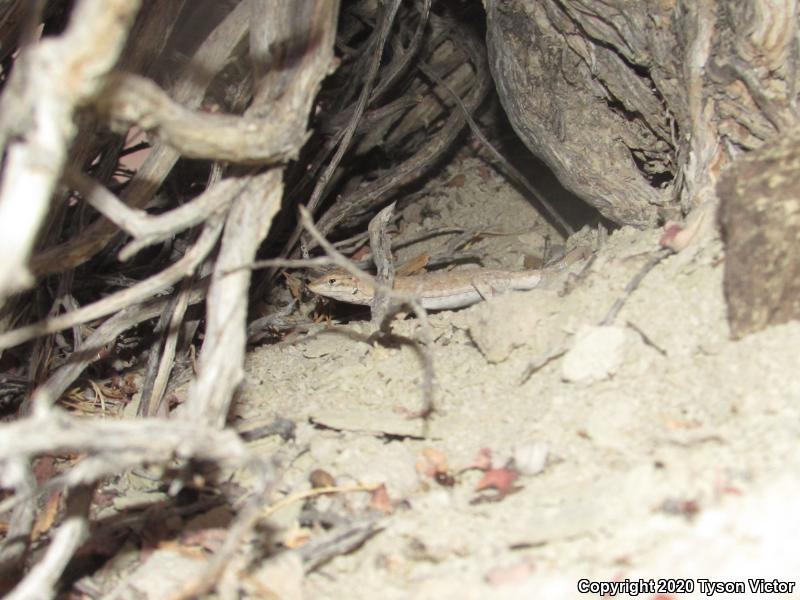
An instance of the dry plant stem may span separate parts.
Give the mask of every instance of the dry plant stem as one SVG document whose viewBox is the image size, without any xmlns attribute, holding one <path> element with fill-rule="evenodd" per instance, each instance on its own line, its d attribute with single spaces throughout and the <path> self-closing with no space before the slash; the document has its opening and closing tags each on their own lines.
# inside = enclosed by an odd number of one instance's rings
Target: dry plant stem
<svg viewBox="0 0 800 600">
<path fill-rule="evenodd" d="M 446 90 L 453 98 L 463 113 L 468 125 L 473 133 L 494 158 L 511 177 L 524 187 L 537 201 L 560 228 L 566 237 L 573 234 L 574 230 L 571 226 L 555 209 L 551 204 L 520 171 L 513 166 L 491 143 L 484 135 L 457 93 L 427 65 L 420 63 L 419 68 L 424 74 Z"/>
<path fill-rule="evenodd" d="M 569 349 L 568 343 L 564 341 L 543 352 L 535 359 L 528 364 L 519 379 L 519 385 L 523 385 L 535 373 L 544 366 L 553 360 L 565 354 Z"/>
<path fill-rule="evenodd" d="M 33 401 L 39 415 L 46 416 L 52 404 L 80 374 L 88 365 L 100 356 L 99 350 L 114 340 L 119 334 L 142 321 L 152 318 L 162 311 L 167 299 L 159 299 L 137 306 L 124 309 L 109 319 L 90 336 L 68 363 L 56 371 L 34 394 Z M 35 503 L 23 501 L 33 497 L 36 490 L 36 484 L 29 467 L 30 456 L 22 456 L 15 459 L 8 459 L 3 469 L 3 485 L 16 491 L 12 501 L 17 501 L 7 534 L 0 549 L 0 573 L 8 567 L 13 571 L 16 564 L 23 559 L 34 520 Z M 203 291 L 195 288 L 188 302 L 195 303 L 204 299 Z M 24 405 L 20 414 L 31 412 Z M 112 468 L 109 473 L 119 472 L 123 469 Z M 110 463 L 106 459 L 106 468 L 111 467 Z M 0 433 L 7 434 L 0 425 Z"/>
<path fill-rule="evenodd" d="M 71 490 L 67 499 L 66 515 L 54 534 L 43 559 L 32 568 L 25 578 L 6 598 L 15 600 L 40 599 L 52 598 L 56 596 L 56 587 L 60 578 L 72 557 L 83 542 L 89 537 L 89 511 L 94 485 L 79 486 Z"/>
<path fill-rule="evenodd" d="M 319 203 L 331 186 L 343 153 L 350 147 L 354 133 L 363 133 L 368 124 L 364 114 L 365 106 L 375 102 L 405 72 L 411 60 L 417 53 L 424 36 L 430 10 L 430 0 L 423 0 L 420 12 L 420 20 L 409 47 L 399 60 L 395 61 L 388 67 L 385 75 L 366 100 L 367 95 L 374 83 L 373 71 L 379 67 L 386 40 L 386 34 L 394 17 L 390 7 L 386 9 L 381 27 L 376 31 L 378 48 L 372 56 L 365 83 L 355 104 L 342 112 L 336 120 L 346 121 L 318 154 L 308 170 L 306 178 L 314 178 L 322 164 L 334 148 L 338 147 L 337 154 L 327 166 L 322 176 L 318 179 L 308 204 L 314 214 Z M 374 110 L 370 120 L 384 120 L 393 121 L 406 106 L 413 106 L 420 100 L 416 98 L 399 98 L 389 105 Z M 292 254 L 301 236 L 302 227 L 298 224 L 280 255 L 287 256 Z M 266 280 L 272 280 L 277 273 L 277 269 L 271 269 Z"/>
<path fill-rule="evenodd" d="M 262 81 L 272 66 L 274 58 L 274 51 L 270 46 L 270 42 L 278 38 L 280 34 L 274 28 L 280 26 L 275 21 L 267 4 L 273 0 L 249 0 L 250 8 L 249 44 L 249 52 L 255 81 Z"/>
<path fill-rule="evenodd" d="M 186 421 L 157 419 L 117 420 L 88 419 L 72 417 L 57 407 L 25 419 L 2 425 L 0 440 L 0 461 L 31 458 L 45 454 L 82 453 L 110 458 L 117 454 L 140 463 L 166 464 L 173 460 L 190 459 L 208 460 L 228 466 L 240 466 L 248 456 L 247 448 L 234 431 L 217 429 Z M 8 506 L 4 500 L 0 510 L 7 510 Z M 108 475 L 104 468 L 100 477 Z"/>
<path fill-rule="evenodd" d="M 250 270 L 230 271 L 235 267 L 252 260 L 272 221 L 280 206 L 283 190 L 280 171 L 272 170 L 252 178 L 229 213 L 208 294 L 205 337 L 199 358 L 199 374 L 192 383 L 187 401 L 187 409 L 192 418 L 219 427 L 224 425 L 234 391 L 241 381 L 246 343 L 247 292 L 250 282 Z"/>
<path fill-rule="evenodd" d="M 148 399 L 149 407 L 143 403 L 142 416 L 152 416 L 158 413 L 167 387 L 174 362 L 180 331 L 180 327 L 190 302 L 192 284 L 187 278 L 182 285 L 175 302 L 170 304 L 169 318 L 164 345 L 158 364 L 157 372 Z"/>
<path fill-rule="evenodd" d="M 514 232 L 510 232 L 487 230 L 483 230 L 460 227 L 442 227 L 434 229 L 427 230 L 405 238 L 401 240 L 392 240 L 392 244 L 391 249 L 394 251 L 401 248 L 412 245 L 420 241 L 443 235 L 461 234 L 471 236 L 473 239 L 482 236 L 515 236 L 528 234 L 531 230 L 522 230 Z M 333 243 L 334 247 L 344 253 L 349 254 L 354 251 L 363 246 L 368 238 L 368 233 L 360 233 L 352 237 Z"/>
<path fill-rule="evenodd" d="M 423 368 L 423 375 L 421 384 L 422 394 L 422 408 L 416 416 L 426 417 L 434 410 L 434 394 L 435 374 L 432 350 L 433 346 L 433 337 L 427 312 L 416 298 L 396 291 L 385 286 L 371 275 L 357 267 L 343 255 L 334 248 L 314 225 L 310 213 L 300 205 L 299 210 L 302 225 L 313 239 L 339 267 L 358 278 L 368 282 L 372 285 L 374 290 L 379 290 L 391 299 L 408 306 L 412 309 L 419 321 L 422 340 L 423 344 L 420 350 Z"/>
<path fill-rule="evenodd" d="M 370 97 L 369 103 L 376 102 L 398 79 L 408 68 L 412 60 L 417 54 L 421 45 L 428 22 L 431 5 L 431 0 L 422 0 L 419 12 L 419 21 L 412 40 L 400 59 L 390 65 L 380 83 L 375 88 Z"/>
<path fill-rule="evenodd" d="M 343 132 L 336 152 L 317 181 L 311 196 L 307 204 L 307 209 L 314 215 L 328 187 L 331 180 L 345 153 L 349 148 L 361 117 L 366 107 L 374 86 L 387 38 L 400 4 L 401 0 L 391 0 L 386 7 L 380 27 L 374 53 L 371 59 L 368 71 L 361 92 L 349 121 Z M 286 256 L 291 254 L 300 237 L 302 226 L 298 224 L 281 255 Z"/>
<path fill-rule="evenodd" d="M 231 270 L 252 261 L 280 206 L 283 191 L 281 170 L 276 169 L 249 177 L 248 185 L 234 204 L 229 213 L 207 300 L 206 334 L 199 358 L 199 375 L 192 383 L 186 407 L 193 418 L 218 427 L 224 426 L 233 395 L 242 378 L 246 339 L 247 293 L 250 281 L 250 270 Z M 252 104 L 244 116 L 266 114 L 284 127 L 274 134 L 301 142 L 298 132 L 303 132 L 320 82 L 329 71 L 333 58 L 338 2 L 317 2 L 313 0 L 284 1 L 270 5 L 270 16 L 276 25 L 264 29 L 265 34 L 276 36 L 264 42 L 264 47 L 273 48 L 270 69 L 260 81 Z M 288 38 L 293 44 L 284 43 Z"/>
<path fill-rule="evenodd" d="M 626 286 L 621 297 L 616 300 L 604 318 L 600 321 L 599 326 L 608 326 L 612 324 L 627 300 L 638 287 L 647 274 L 662 261 L 674 252 L 670 249 L 661 249 L 652 256 L 634 276 Z"/>
<path fill-rule="evenodd" d="M 398 38 L 404 23 L 402 16 L 398 23 L 399 27 L 394 37 L 395 54 L 391 63 L 383 69 L 383 76 L 371 94 L 368 106 L 374 105 L 386 91 L 390 89 L 407 70 L 412 60 L 417 54 L 426 30 L 430 8 L 430 0 L 424 0 L 420 9 L 420 19 L 408 48 L 403 51 Z M 357 135 L 368 133 L 365 139 L 375 139 L 375 143 L 369 146 L 376 145 L 382 140 L 384 132 L 402 115 L 406 108 L 413 108 L 422 98 L 412 93 L 397 98 L 383 106 L 364 113 L 359 121 L 356 131 Z M 358 103 L 343 110 L 322 128 L 330 132 L 342 128 L 326 145 L 323 151 L 319 153 L 306 175 L 307 179 L 315 177 L 321 163 L 329 154 L 332 148 L 337 146 L 345 130 L 345 126 L 350 120 Z M 367 152 L 362 140 L 354 150 L 359 154 Z M 357 62 L 350 70 L 358 72 Z M 365 49 L 371 46 L 370 40 L 364 44 Z"/>
<path fill-rule="evenodd" d="M 120 261 L 126 261 L 145 248 L 170 238 L 180 231 L 199 224 L 228 209 L 230 205 L 238 196 L 244 187 L 244 183 L 240 181 L 227 179 L 214 184 L 201 194 L 190 202 L 161 215 L 149 218 L 147 223 L 148 229 L 143 235 L 133 240 L 120 250 L 118 257 Z"/>
<path fill-rule="evenodd" d="M 148 0 L 146 10 L 142 10 L 130 31 L 127 44 L 120 56 L 116 69 L 145 74 L 160 70 L 161 63 L 164 59 L 164 53 L 167 43 L 179 22 L 179 18 L 186 4 L 193 0 Z"/>
<path fill-rule="evenodd" d="M 378 518 L 367 518 L 356 522 L 337 527 L 329 531 L 324 537 L 313 540 L 298 550 L 305 572 L 309 573 L 336 556 L 347 554 L 357 548 L 378 531 L 380 522 Z"/>
<path fill-rule="evenodd" d="M 447 150 L 460 132 L 465 123 L 462 111 L 453 111 L 436 135 L 410 158 L 394 168 L 390 174 L 364 186 L 352 193 L 337 200 L 318 222 L 319 231 L 325 236 L 340 224 L 354 225 L 362 221 L 374 207 L 381 205 L 390 192 L 415 180 Z M 474 111 L 483 100 L 488 92 L 491 80 L 485 58 L 479 51 L 481 44 L 469 33 L 459 29 L 463 49 L 469 56 L 475 70 L 475 83 L 463 103 L 469 112 Z"/>
<path fill-rule="evenodd" d="M 0 349 L 15 346 L 38 336 L 52 333 L 105 316 L 148 298 L 194 272 L 216 244 L 222 227 L 222 215 L 215 215 L 207 222 L 197 243 L 179 260 L 159 273 L 129 288 L 122 290 L 77 310 L 0 334 Z"/>
<path fill-rule="evenodd" d="M 99 212 L 124 231 L 135 238 L 120 251 L 118 258 L 122 261 L 127 260 L 144 248 L 156 244 L 206 220 L 212 215 L 227 208 L 245 185 L 241 180 L 233 179 L 211 183 L 204 192 L 191 201 L 163 214 L 152 216 L 142 210 L 130 208 L 102 185 L 76 169 L 68 167 L 65 172 L 65 182 L 82 195 L 85 200 Z"/>
<path fill-rule="evenodd" d="M 161 69 L 165 46 L 178 21 L 178 16 L 187 0 L 148 0 L 147 10 L 141 11 L 130 30 L 127 43 L 115 68 L 145 74 Z M 119 135 L 115 141 L 108 140 L 94 113 L 87 110 L 76 114 L 77 133 L 69 149 L 68 164 L 79 170 L 91 163 L 102 153 L 93 170 L 95 179 L 107 183 L 111 181 L 122 157 L 124 139 Z M 35 256 L 43 250 L 61 244 L 63 240 L 76 240 L 81 231 L 63 231 L 68 196 L 65 189 L 55 194 L 51 201 L 51 209 L 38 237 L 31 268 L 35 275 L 39 274 Z M 48 1 L 48 7 L 64 6 L 61 2 Z M 57 255 L 56 259 L 63 260 L 65 255 Z"/>
<path fill-rule="evenodd" d="M 37 388 L 31 400 L 36 414 L 45 414 L 54 402 L 60 397 L 87 366 L 101 357 L 101 350 L 116 339 L 121 333 L 143 321 L 156 317 L 163 312 L 170 298 L 159 298 L 137 305 L 124 308 L 108 319 L 93 332 L 70 358 L 68 362 L 53 373 L 47 381 Z M 205 297 L 204 288 L 196 283 L 188 299 L 189 305 L 202 301 Z M 22 413 L 29 412 L 23 409 Z"/>
<path fill-rule="evenodd" d="M 140 4 L 137 0 L 83 0 L 75 6 L 67 31 L 59 37 L 46 39 L 23 50 L 3 94 L 0 110 L 0 144 L 6 155 L 0 190 L 0 255 L 4 256 L 0 268 L 0 303 L 13 293 L 29 286 L 33 281 L 27 265 L 40 226 L 46 214 L 75 129 L 72 119 L 74 110 L 97 93 L 101 79 L 114 65 Z"/>
<path fill-rule="evenodd" d="M 388 224 L 392 221 L 394 214 L 395 202 L 380 211 L 370 222 L 368 227 L 373 261 L 376 267 L 377 274 L 376 278 L 386 288 L 390 289 L 394 286 L 395 268 L 391 251 L 391 241 L 387 229 Z M 373 326 L 378 329 L 383 330 L 388 327 L 391 308 L 391 299 L 381 289 L 376 291 L 370 306 Z"/>
<path fill-rule="evenodd" d="M 249 22 L 249 8 L 247 2 L 240 2 L 204 41 L 171 90 L 171 96 L 187 108 L 199 106 L 212 80 L 225 65 L 230 55 L 246 34 Z M 104 219 L 98 219 L 76 238 L 36 254 L 31 261 L 31 269 L 35 275 L 41 276 L 77 266 L 87 261 L 104 248 L 108 242 L 119 230 L 114 224 Z M 179 157 L 177 152 L 164 144 L 156 143 L 147 158 L 123 193 L 122 200 L 131 209 L 144 207 L 167 176 Z"/>
<path fill-rule="evenodd" d="M 170 333 L 170 325 L 178 299 L 178 294 L 172 294 L 168 304 L 164 307 L 153 330 L 153 340 L 149 346 L 145 368 L 140 389 L 140 398 L 137 410 L 137 416 L 151 417 L 156 415 L 160 396 L 154 394 L 155 383 L 163 357 L 162 346 L 166 346 L 166 340 Z M 185 289 L 186 283 L 191 283 L 189 279 L 182 281 L 181 292 Z"/>
<path fill-rule="evenodd" d="M 278 512 L 286 507 L 303 500 L 321 495 L 340 493 L 363 492 L 371 492 L 378 488 L 383 484 L 375 483 L 370 484 L 359 484 L 347 486 L 329 486 L 314 488 L 290 495 L 278 502 L 269 506 L 260 513 L 260 518 L 265 519 Z"/>
<path fill-rule="evenodd" d="M 256 270 L 266 268 L 322 268 L 336 266 L 336 262 L 326 257 L 317 257 L 308 259 L 267 259 L 256 261 L 230 269 L 225 274 L 233 272 L 242 269 Z"/>
<path fill-rule="evenodd" d="M 21 572 L 35 518 L 36 504 L 32 502 L 21 502 L 14 508 L 5 537 L 0 545 L 0 576 L 7 577 Z M 31 468 L 30 460 L 25 457 L 6 461 L 0 479 L 3 487 L 7 489 L 13 489 L 15 497 L 32 497 L 35 492 L 37 484 Z"/>
<path fill-rule="evenodd" d="M 412 95 L 406 95 L 397 98 L 382 106 L 365 111 L 356 129 L 356 134 L 362 134 L 387 119 L 394 119 L 405 111 L 414 107 L 419 102 L 420 98 Z M 344 133 L 344 129 L 352 116 L 352 108 L 350 112 L 337 115 L 330 121 L 321 124 L 320 132 L 334 136 L 326 144 L 323 150 L 309 169 L 305 176 L 310 177 L 315 175 L 321 165 L 320 160 L 327 157 L 332 149 L 337 146 Z"/>
<path fill-rule="evenodd" d="M 74 418 L 56 407 L 45 413 L 2 426 L 0 440 L 0 465 L 5 465 L 6 461 L 27 460 L 42 454 L 85 453 L 89 456 L 76 464 L 72 469 L 41 488 L 39 492 L 58 486 L 70 487 L 95 481 L 144 464 L 155 465 L 168 465 L 177 460 L 207 460 L 224 467 L 237 468 L 246 464 L 251 460 L 245 444 L 232 430 L 220 430 L 184 421 L 159 419 L 109 420 Z M 31 501 L 31 496 L 17 495 L 0 502 L 0 512 L 5 512 L 20 503 Z"/>
<path fill-rule="evenodd" d="M 159 86 L 147 79 L 133 74 L 117 74 L 110 80 L 97 108 L 113 122 L 124 127 L 137 125 L 173 148 L 183 156 L 189 158 L 218 160 L 242 164 L 275 164 L 291 160 L 306 140 L 305 129 L 298 130 L 293 122 L 280 121 L 272 114 L 263 118 L 209 113 L 197 110 L 191 110 L 172 100 Z"/>
<path fill-rule="evenodd" d="M 475 68 L 464 58 L 470 55 L 461 48 L 461 41 L 452 33 L 450 24 L 434 16 L 431 20 L 431 34 L 426 43 L 428 61 L 440 76 L 446 79 L 456 92 L 461 96 L 466 94 L 474 85 Z M 425 87 L 428 91 L 421 101 L 388 130 L 384 134 L 384 144 L 388 149 L 401 148 L 420 128 L 436 122 L 452 109 L 448 104 L 447 92 L 437 87 L 431 89 L 420 80 L 416 80 L 416 85 L 412 86 L 411 92 L 418 94 L 417 87 Z M 477 44 L 480 40 L 474 40 Z"/>
</svg>

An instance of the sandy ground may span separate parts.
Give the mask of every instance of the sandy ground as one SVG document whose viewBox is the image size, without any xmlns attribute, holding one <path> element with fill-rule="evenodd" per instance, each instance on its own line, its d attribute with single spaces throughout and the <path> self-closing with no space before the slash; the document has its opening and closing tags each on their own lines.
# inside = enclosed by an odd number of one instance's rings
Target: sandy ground
<svg viewBox="0 0 800 600">
<path fill-rule="evenodd" d="M 241 426 L 282 417 L 297 422 L 296 439 L 288 444 L 275 437 L 251 443 L 255 451 L 279 457 L 283 465 L 276 499 L 310 488 L 309 473 L 321 468 L 339 485 L 384 483 L 392 511 L 381 518 L 381 530 L 354 552 L 338 557 L 303 579 L 294 565 L 263 584 L 285 598 L 599 598 L 579 592 L 579 584 L 641 582 L 641 598 L 703 597 L 712 590 L 715 598 L 762 597 L 748 589 L 751 577 L 794 584 L 800 580 L 800 512 L 795 509 L 800 490 L 798 354 L 800 323 L 784 324 L 737 342 L 729 339 L 721 284 L 724 256 L 720 240 L 705 238 L 659 264 L 633 293 L 611 327 L 597 326 L 629 281 L 658 248 L 659 233 L 621 229 L 605 239 L 588 230 L 577 233 L 567 246 L 590 243 L 598 255 L 582 276 L 566 275 L 550 289 L 510 294 L 460 311 L 432 314 L 437 408 L 427 424 L 404 416 L 420 406 L 420 359 L 411 342 L 392 347 L 370 344 L 368 319 L 323 327 L 315 334 L 257 348 L 248 358 L 246 382 L 235 412 Z M 402 212 L 399 238 L 444 225 L 517 232 L 509 236 L 483 237 L 475 246 L 486 251 L 485 266 L 518 269 L 542 256 L 546 237 L 556 236 L 517 192 L 475 160 L 455 164 L 426 190 L 425 200 Z M 362 492 L 317 499 L 312 508 L 348 519 L 387 505 Z M 313 538 L 322 532 L 297 528 L 302 503 L 294 503 L 268 520 L 275 539 Z M 520 474 L 509 494 L 474 489 L 487 472 L 467 467 L 488 459 L 499 482 L 513 470 Z M 412 341 L 420 336 L 416 319 L 395 322 L 394 332 Z M 401 251 L 399 262 L 447 243 L 439 238 Z M 530 364 L 557 353 L 524 382 L 520 380 Z M 747 593 L 721 593 L 725 583 L 744 585 Z"/>
</svg>

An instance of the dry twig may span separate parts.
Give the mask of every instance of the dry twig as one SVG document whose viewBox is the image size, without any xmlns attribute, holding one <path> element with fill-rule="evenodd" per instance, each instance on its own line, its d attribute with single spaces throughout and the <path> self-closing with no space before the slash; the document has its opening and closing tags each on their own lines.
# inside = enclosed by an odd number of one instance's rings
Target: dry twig
<svg viewBox="0 0 800 600">
<path fill-rule="evenodd" d="M 30 286 L 32 281 L 28 267 L 28 259 L 66 159 L 67 148 L 74 134 L 73 111 L 96 95 L 100 89 L 103 77 L 114 65 L 140 4 L 138 0 L 83 0 L 77 4 L 68 28 L 62 36 L 44 40 L 22 51 L 3 97 L 0 109 L 0 145 L 6 156 L 0 190 L 0 255 L 4 256 L 0 269 L 0 302 L 4 301 L 10 294 Z"/>
<path fill-rule="evenodd" d="M 171 96 L 187 108 L 195 108 L 199 106 L 212 80 L 222 69 L 233 51 L 246 35 L 249 22 L 249 4 L 241 1 L 208 36 L 195 53 L 171 89 Z M 109 221 L 101 219 L 94 222 L 76 237 L 65 242 L 37 253 L 31 260 L 31 270 L 36 276 L 57 272 L 83 264 L 103 249 L 112 237 L 118 233 L 117 227 Z M 178 152 L 164 144 L 156 143 L 122 195 L 122 201 L 131 209 L 142 208 L 147 204 L 173 168 L 179 157 Z"/>
</svg>

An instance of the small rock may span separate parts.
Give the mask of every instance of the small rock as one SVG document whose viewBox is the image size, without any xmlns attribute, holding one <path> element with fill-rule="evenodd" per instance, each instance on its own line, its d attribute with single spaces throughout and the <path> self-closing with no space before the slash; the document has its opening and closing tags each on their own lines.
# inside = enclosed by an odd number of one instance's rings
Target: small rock
<svg viewBox="0 0 800 600">
<path fill-rule="evenodd" d="M 618 327 L 606 326 L 585 326 L 577 333 L 572 347 L 566 354 L 562 363 L 562 377 L 566 382 L 587 383 L 607 379 L 618 371 L 623 362 L 626 337 L 626 331 Z"/>
<path fill-rule="evenodd" d="M 542 472 L 547 464 L 549 453 L 549 444 L 539 441 L 532 441 L 520 445 L 514 448 L 513 455 L 514 465 L 520 474 L 530 476 Z"/>
</svg>

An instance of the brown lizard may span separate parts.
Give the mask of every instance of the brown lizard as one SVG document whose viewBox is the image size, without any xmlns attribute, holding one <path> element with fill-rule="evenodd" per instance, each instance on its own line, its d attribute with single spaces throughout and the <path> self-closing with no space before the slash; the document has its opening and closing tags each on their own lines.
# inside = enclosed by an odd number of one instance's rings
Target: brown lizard
<svg viewBox="0 0 800 600">
<path fill-rule="evenodd" d="M 524 271 L 518 272 L 476 269 L 472 270 L 449 272 L 435 272 L 412 276 L 400 276 L 395 278 L 393 289 L 399 293 L 418 298 L 424 308 L 430 310 L 443 310 L 465 307 L 507 290 L 528 290 L 537 287 L 542 279 L 542 271 Z M 357 278 L 347 272 L 337 270 L 328 273 L 310 282 L 307 287 L 316 294 L 351 304 L 368 305 L 373 301 L 374 289 L 370 282 Z"/>
<path fill-rule="evenodd" d="M 465 307 L 499 294 L 514 290 L 530 290 L 541 286 L 549 275 L 562 270 L 574 261 L 575 257 L 570 254 L 565 259 L 552 266 L 537 270 L 514 271 L 479 269 L 434 272 L 411 276 L 399 276 L 395 278 L 393 289 L 401 294 L 416 298 L 426 310 L 447 310 Z M 334 270 L 315 279 L 308 284 L 308 288 L 316 294 L 351 304 L 370 305 L 374 296 L 373 284 L 341 270 Z"/>
</svg>

